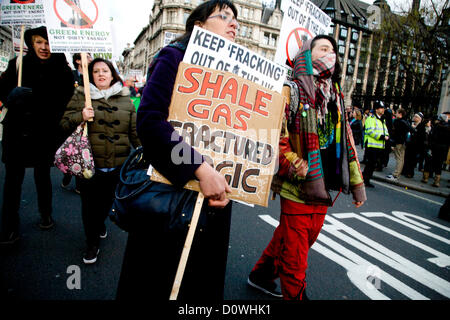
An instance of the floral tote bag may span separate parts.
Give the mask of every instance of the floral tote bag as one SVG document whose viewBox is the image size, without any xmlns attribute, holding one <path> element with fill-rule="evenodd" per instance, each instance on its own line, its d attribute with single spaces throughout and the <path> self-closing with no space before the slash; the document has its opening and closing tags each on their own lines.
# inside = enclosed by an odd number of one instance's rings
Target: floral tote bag
<svg viewBox="0 0 450 320">
<path fill-rule="evenodd" d="M 57 150 L 54 163 L 57 168 L 65 174 L 68 174 L 87 179 L 89 179 L 94 175 L 95 171 L 94 161 L 91 147 L 87 133 L 87 124 L 83 121 L 76 129 Z"/>
</svg>

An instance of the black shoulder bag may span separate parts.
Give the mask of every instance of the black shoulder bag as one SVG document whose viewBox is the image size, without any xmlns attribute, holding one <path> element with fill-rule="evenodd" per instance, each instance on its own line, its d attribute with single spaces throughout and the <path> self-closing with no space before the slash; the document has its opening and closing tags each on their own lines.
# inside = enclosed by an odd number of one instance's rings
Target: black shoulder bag
<svg viewBox="0 0 450 320">
<path fill-rule="evenodd" d="M 148 227 L 154 225 L 168 229 L 187 229 L 191 219 L 198 193 L 190 190 L 178 188 L 167 184 L 151 181 L 147 173 L 149 163 L 144 160 L 143 152 L 143 148 L 140 147 L 133 151 L 124 163 L 120 172 L 120 178 L 115 193 L 115 198 L 109 216 L 112 221 L 122 229 L 128 232 Z"/>
</svg>

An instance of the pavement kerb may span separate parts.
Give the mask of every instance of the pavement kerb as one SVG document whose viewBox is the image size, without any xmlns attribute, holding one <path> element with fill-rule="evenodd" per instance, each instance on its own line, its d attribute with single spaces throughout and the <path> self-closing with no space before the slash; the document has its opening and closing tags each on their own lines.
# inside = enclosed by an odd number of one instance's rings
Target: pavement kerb
<svg viewBox="0 0 450 320">
<path fill-rule="evenodd" d="M 409 184 L 397 181 L 390 180 L 386 178 L 377 176 L 375 173 L 372 177 L 373 180 L 381 181 L 387 183 L 401 187 L 406 187 L 412 190 L 413 190 L 433 195 L 440 196 L 445 198 L 449 195 L 447 193 L 437 190 L 431 190 L 427 188 L 423 188 L 419 186 L 417 186 L 413 184 Z"/>
</svg>

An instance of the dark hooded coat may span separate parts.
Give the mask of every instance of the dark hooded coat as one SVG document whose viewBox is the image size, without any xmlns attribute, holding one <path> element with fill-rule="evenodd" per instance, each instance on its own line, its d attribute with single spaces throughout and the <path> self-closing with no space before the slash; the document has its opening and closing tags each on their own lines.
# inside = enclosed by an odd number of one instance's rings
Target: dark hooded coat
<svg viewBox="0 0 450 320">
<path fill-rule="evenodd" d="M 46 162 L 52 164 L 55 152 L 64 139 L 62 132 L 59 127 L 59 123 L 63 115 L 65 108 L 73 93 L 73 76 L 64 54 L 52 53 L 48 60 L 39 59 L 32 48 L 31 37 L 35 34 L 40 35 L 47 39 L 45 28 L 41 27 L 36 29 L 27 30 L 25 34 L 25 41 L 30 50 L 23 58 L 22 87 L 17 89 L 18 75 L 18 70 L 17 58 L 12 59 L 9 63 L 7 69 L 0 78 L 0 100 L 6 104 L 8 112 L 3 122 L 4 128 L 2 144 L 3 148 L 2 159 L 3 163 L 19 163 L 27 167 L 32 167 Z"/>
</svg>

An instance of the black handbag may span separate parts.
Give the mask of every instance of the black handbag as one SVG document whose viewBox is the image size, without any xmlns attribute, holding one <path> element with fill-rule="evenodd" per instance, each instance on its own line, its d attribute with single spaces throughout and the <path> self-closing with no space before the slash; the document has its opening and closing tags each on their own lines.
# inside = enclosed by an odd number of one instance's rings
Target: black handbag
<svg viewBox="0 0 450 320">
<path fill-rule="evenodd" d="M 187 229 L 191 219 L 198 193 L 187 189 L 177 188 L 172 185 L 151 181 L 147 173 L 149 163 L 144 159 L 143 152 L 143 148 L 140 147 L 133 151 L 124 163 L 120 171 L 119 182 L 116 188 L 114 201 L 109 216 L 111 221 L 124 230 L 128 232 L 152 226 L 167 229 Z"/>
</svg>

